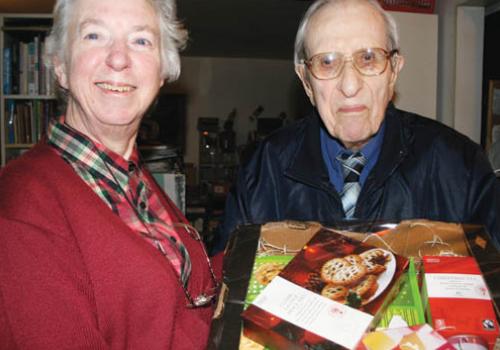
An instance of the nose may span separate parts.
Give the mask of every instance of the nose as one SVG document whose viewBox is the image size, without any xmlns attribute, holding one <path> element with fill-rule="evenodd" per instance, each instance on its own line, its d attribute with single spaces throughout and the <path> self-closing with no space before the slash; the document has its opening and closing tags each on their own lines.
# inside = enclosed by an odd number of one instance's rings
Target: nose
<svg viewBox="0 0 500 350">
<path fill-rule="evenodd" d="M 131 62 L 129 54 L 129 49 L 126 43 L 118 40 L 113 42 L 106 58 L 106 64 L 112 69 L 117 71 L 121 71 L 128 68 Z"/>
<path fill-rule="evenodd" d="M 337 85 L 338 88 L 342 93 L 345 97 L 354 97 L 358 93 L 361 88 L 363 83 L 362 78 L 360 74 L 356 69 L 353 64 L 352 60 L 347 60 L 344 62 L 344 66 L 341 72 Z"/>
</svg>

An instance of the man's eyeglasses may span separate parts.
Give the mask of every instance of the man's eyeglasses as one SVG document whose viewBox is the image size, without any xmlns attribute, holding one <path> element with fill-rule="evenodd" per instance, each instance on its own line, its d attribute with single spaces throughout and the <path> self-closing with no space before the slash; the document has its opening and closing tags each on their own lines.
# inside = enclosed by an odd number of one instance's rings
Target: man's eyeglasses
<svg viewBox="0 0 500 350">
<path fill-rule="evenodd" d="M 354 52 L 351 56 L 347 56 L 342 53 L 338 52 L 319 53 L 303 61 L 306 66 L 314 77 L 320 80 L 324 80 L 333 79 L 339 76 L 343 69 L 347 61 L 351 61 L 355 69 L 361 74 L 365 76 L 374 76 L 382 74 L 386 70 L 389 59 L 398 53 L 398 50 L 393 50 L 389 52 L 381 48 L 366 48 Z"/>
</svg>

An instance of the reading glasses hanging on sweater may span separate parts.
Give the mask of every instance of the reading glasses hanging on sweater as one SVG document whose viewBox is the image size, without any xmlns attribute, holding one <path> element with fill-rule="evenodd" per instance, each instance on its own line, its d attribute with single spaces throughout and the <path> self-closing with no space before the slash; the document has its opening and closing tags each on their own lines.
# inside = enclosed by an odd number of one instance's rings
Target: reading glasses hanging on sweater
<svg viewBox="0 0 500 350">
<path fill-rule="evenodd" d="M 192 226 L 185 223 L 172 223 L 171 228 L 176 229 L 182 228 L 187 232 L 190 237 L 199 243 L 207 261 L 211 277 L 213 287 L 209 288 L 193 297 L 188 289 L 188 285 L 184 285 L 179 276 L 179 281 L 187 300 L 187 308 L 193 308 L 206 307 L 213 304 L 216 300 L 220 285 L 215 275 L 210 259 L 207 254 L 200 233 Z M 141 232 L 142 235 L 153 240 L 166 240 L 170 243 L 172 243 L 168 236 L 161 232 L 157 231 L 161 237 L 157 237 L 149 232 Z M 162 248 L 157 249 L 165 256 L 167 254 Z"/>
</svg>

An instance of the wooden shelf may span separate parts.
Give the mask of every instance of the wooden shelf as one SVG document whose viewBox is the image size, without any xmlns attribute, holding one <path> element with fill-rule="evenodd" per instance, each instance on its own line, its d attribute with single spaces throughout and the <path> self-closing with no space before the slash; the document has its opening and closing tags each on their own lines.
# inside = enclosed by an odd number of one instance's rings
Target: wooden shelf
<svg viewBox="0 0 500 350">
<path fill-rule="evenodd" d="M 30 148 L 34 146 L 34 144 L 6 144 L 5 147 L 7 149 L 26 149 Z"/>
<path fill-rule="evenodd" d="M 52 25 L 52 14 L 1 13 L 0 18 L 0 49 L 3 53 L 0 68 L 0 166 L 19 156 L 35 145 L 46 129 L 48 121 L 58 113 L 56 86 L 53 75 L 42 66 L 43 56 L 42 46 Z M 4 91 L 9 93 L 4 95 Z"/>
<path fill-rule="evenodd" d="M 36 99 L 41 100 L 55 100 L 58 98 L 54 95 L 24 95 L 14 94 L 10 94 L 8 95 L 3 95 L 4 100 L 5 99 L 20 100 L 32 100 Z"/>
</svg>

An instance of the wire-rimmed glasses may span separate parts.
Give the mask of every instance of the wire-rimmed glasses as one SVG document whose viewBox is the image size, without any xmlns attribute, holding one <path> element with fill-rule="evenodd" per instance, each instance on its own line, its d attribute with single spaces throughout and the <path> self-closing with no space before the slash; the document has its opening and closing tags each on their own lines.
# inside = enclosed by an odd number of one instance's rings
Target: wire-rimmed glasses
<svg viewBox="0 0 500 350">
<path fill-rule="evenodd" d="M 381 48 L 365 48 L 357 51 L 349 56 L 339 52 L 331 52 L 321 53 L 314 55 L 308 59 L 302 61 L 315 78 L 321 80 L 326 80 L 333 79 L 339 76 L 343 69 L 347 61 L 351 61 L 354 68 L 361 74 L 365 76 L 374 76 L 382 74 L 386 70 L 389 59 L 398 53 L 397 49 L 393 50 L 389 52 Z"/>
<path fill-rule="evenodd" d="M 189 224 L 180 222 L 181 223 L 172 223 L 169 227 L 174 230 L 182 227 L 187 232 L 189 236 L 200 244 L 208 265 L 212 281 L 212 287 L 207 289 L 193 297 L 189 291 L 187 286 L 185 286 L 180 277 L 178 278 L 187 300 L 187 308 L 194 308 L 205 307 L 212 304 L 216 301 L 220 284 L 216 277 L 211 263 L 207 253 L 201 236 L 197 230 Z M 163 233 L 157 230 L 154 231 L 162 237 L 156 236 L 150 232 L 141 232 L 142 235 L 154 241 L 165 240 L 170 244 L 173 244 L 169 237 Z M 161 247 L 161 245 L 157 245 L 158 249 L 163 255 L 167 257 L 167 253 Z"/>
</svg>

